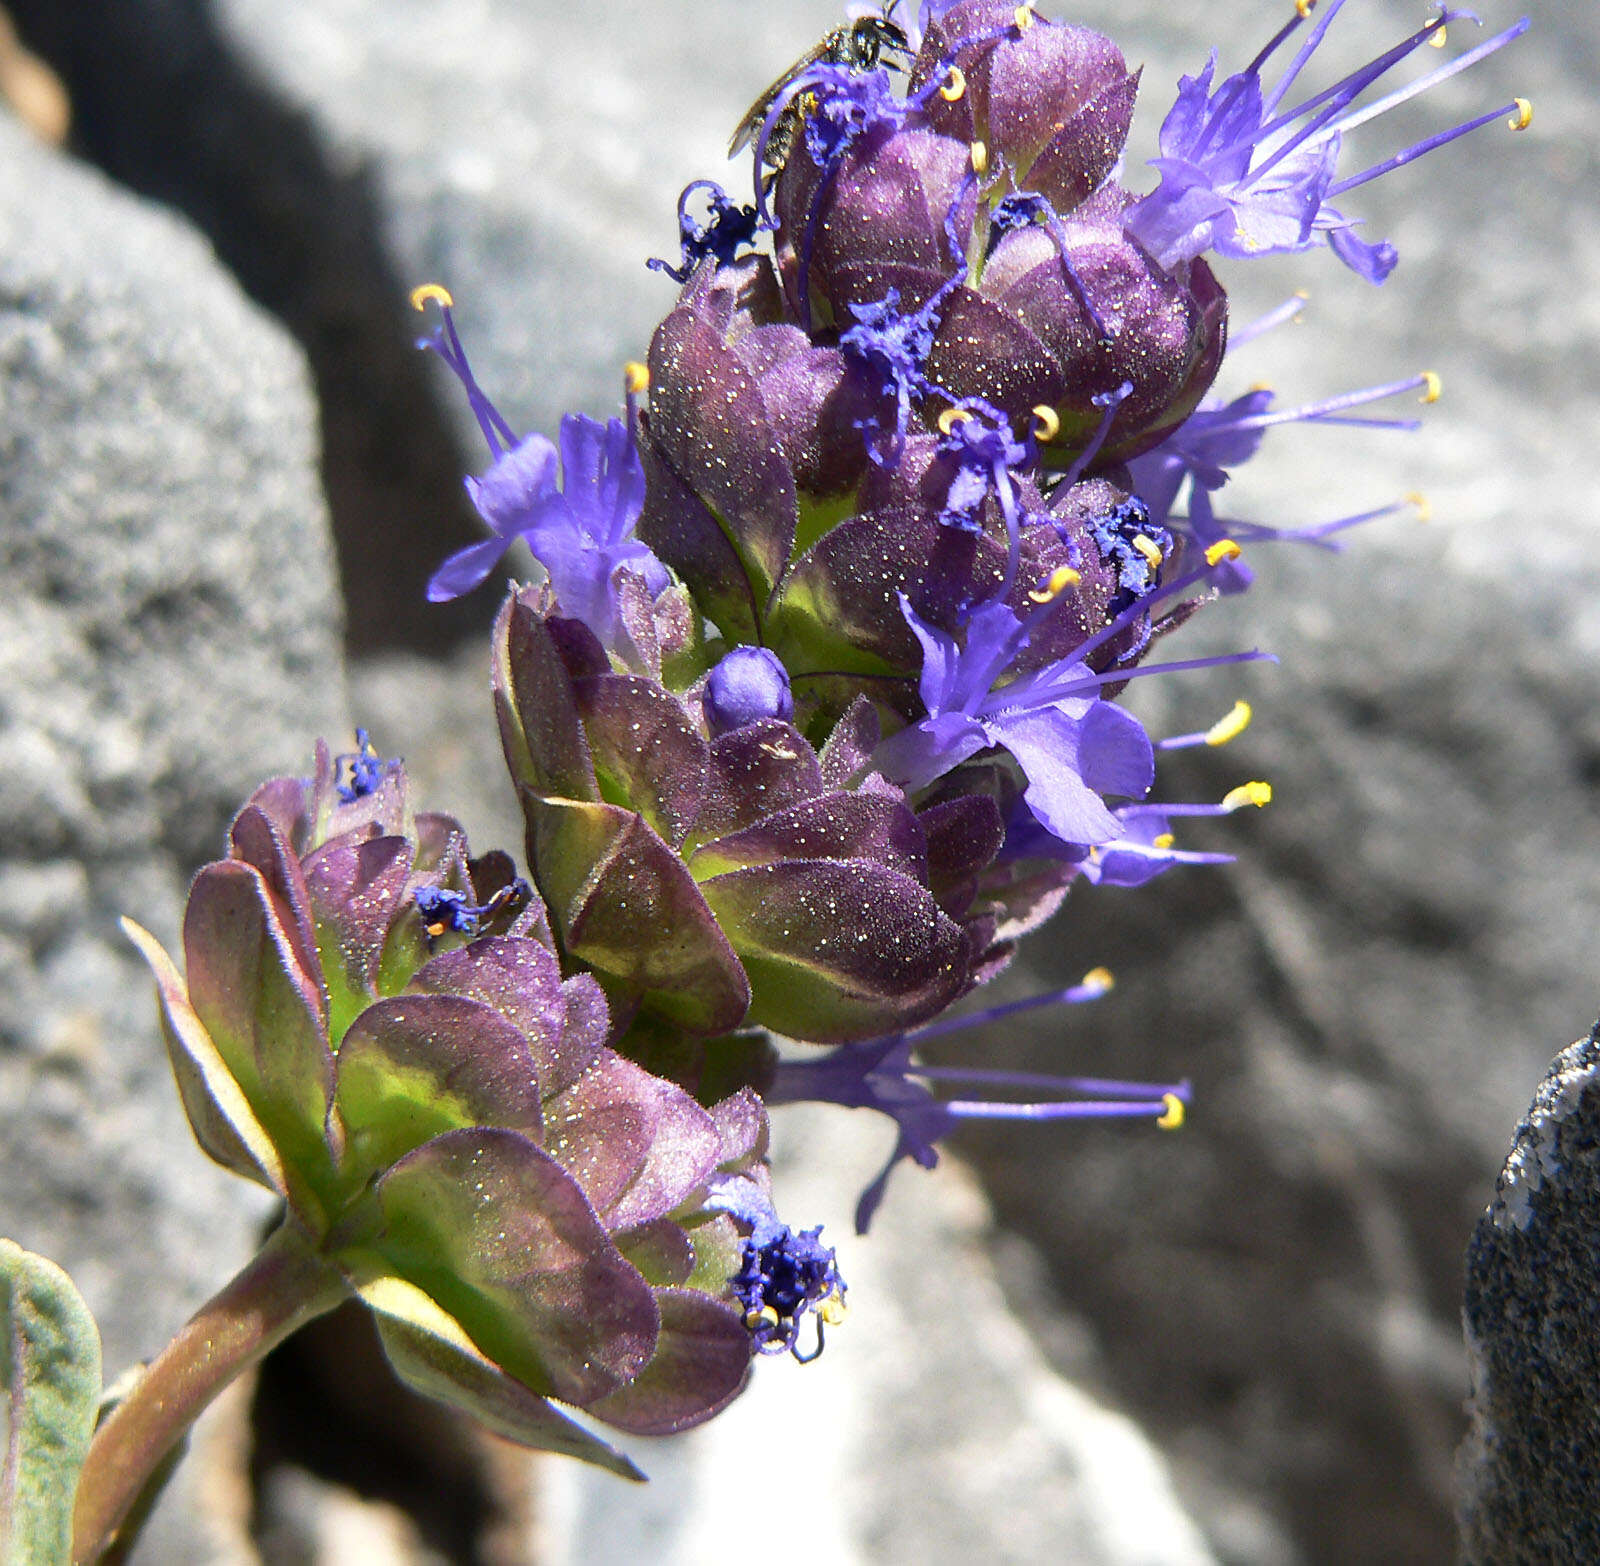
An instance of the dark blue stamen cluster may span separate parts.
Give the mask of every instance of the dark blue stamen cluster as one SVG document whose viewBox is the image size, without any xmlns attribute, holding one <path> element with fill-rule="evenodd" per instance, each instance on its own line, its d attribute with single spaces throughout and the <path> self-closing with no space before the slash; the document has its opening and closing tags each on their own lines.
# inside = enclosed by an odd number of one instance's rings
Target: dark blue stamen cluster
<svg viewBox="0 0 1600 1566">
<path fill-rule="evenodd" d="M 1164 558 L 1171 552 L 1171 534 L 1153 521 L 1149 507 L 1138 496 L 1132 496 L 1114 509 L 1090 521 L 1088 531 L 1104 561 L 1115 569 L 1118 588 L 1107 606 L 1112 614 L 1119 613 L 1159 584 L 1159 570 L 1133 542 L 1141 537 L 1156 545 Z"/>
<path fill-rule="evenodd" d="M 701 262 L 710 256 L 720 266 L 727 266 L 736 261 L 741 248 L 754 246 L 760 223 L 755 206 L 736 204 L 717 183 L 709 180 L 698 180 L 687 186 L 680 197 L 678 208 L 681 260 L 677 268 L 660 258 L 650 258 L 646 264 L 649 269 L 660 271 L 681 285 Z M 699 190 L 707 190 L 708 220 L 704 225 L 689 213 L 688 204 L 691 197 Z"/>
<path fill-rule="evenodd" d="M 940 444 L 940 452 L 954 462 L 955 469 L 939 519 L 944 525 L 974 532 L 982 531 L 981 504 L 990 493 L 1000 494 L 1003 483 L 1008 485 L 1011 472 L 1024 466 L 1031 455 L 1028 443 L 1017 439 L 1006 416 L 998 410 L 977 403 L 963 410 L 969 416 L 952 421 Z"/>
<path fill-rule="evenodd" d="M 481 905 L 471 903 L 465 893 L 453 889 L 431 886 L 419 887 L 413 896 L 429 938 L 436 939 L 448 932 L 470 936 L 479 934 L 490 921 L 526 906 L 532 894 L 527 882 L 519 878 L 502 888 Z"/>
<path fill-rule="evenodd" d="M 931 353 L 941 310 L 953 283 L 941 288 L 915 312 L 901 312 L 899 290 L 890 287 L 879 302 L 850 305 L 857 324 L 840 333 L 839 348 L 866 366 L 878 380 L 883 398 L 893 404 L 892 434 L 886 444 L 873 443 L 868 452 L 880 465 L 892 465 L 899 460 L 910 423 L 913 400 L 938 391 L 924 369 Z M 879 414 L 871 422 L 880 433 L 889 434 L 891 423 Z"/>
<path fill-rule="evenodd" d="M 372 744 L 367 730 L 359 727 L 356 731 L 357 751 L 336 756 L 334 763 L 337 778 L 336 791 L 341 801 L 351 803 L 376 791 L 395 763 L 381 758 Z"/>
<path fill-rule="evenodd" d="M 798 1233 L 782 1225 L 759 1232 L 746 1242 L 741 1269 L 730 1281 L 735 1296 L 745 1312 L 745 1322 L 758 1353 L 773 1354 L 788 1350 L 802 1364 L 817 1358 L 823 1347 L 822 1317 L 817 1317 L 817 1345 L 810 1354 L 802 1354 L 797 1345 L 800 1320 L 824 1301 L 843 1298 L 845 1287 L 836 1262 L 835 1250 L 820 1241 L 821 1225 Z"/>
</svg>

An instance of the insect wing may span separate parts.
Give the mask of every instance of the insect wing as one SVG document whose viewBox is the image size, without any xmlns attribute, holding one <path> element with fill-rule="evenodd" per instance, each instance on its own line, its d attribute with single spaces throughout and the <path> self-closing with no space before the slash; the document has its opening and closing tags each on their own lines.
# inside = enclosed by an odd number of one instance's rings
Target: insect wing
<svg viewBox="0 0 1600 1566">
<path fill-rule="evenodd" d="M 759 132 L 775 100 L 796 77 L 819 62 L 832 57 L 838 46 L 838 33 L 848 33 L 848 29 L 840 28 L 829 34 L 796 60 L 758 96 L 744 115 L 730 140 L 728 154 L 731 159 L 752 142 Z"/>
</svg>

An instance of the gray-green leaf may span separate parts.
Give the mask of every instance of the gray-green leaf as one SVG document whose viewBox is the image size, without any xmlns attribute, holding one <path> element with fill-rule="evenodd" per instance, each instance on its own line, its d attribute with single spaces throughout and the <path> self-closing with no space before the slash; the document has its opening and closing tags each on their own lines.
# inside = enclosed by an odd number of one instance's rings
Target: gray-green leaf
<svg viewBox="0 0 1600 1566">
<path fill-rule="evenodd" d="M 5 1394 L 4 1445 L 0 1465 L 0 1566 L 29 1566 L 70 1560 L 72 1513 L 77 1483 L 93 1430 L 100 1390 L 101 1360 L 99 1336 L 91 1314 L 70 1279 L 59 1267 L 7 1240 L 0 1240 L 0 1324 L 3 1328 L 4 1355 L 0 1375 Z"/>
</svg>

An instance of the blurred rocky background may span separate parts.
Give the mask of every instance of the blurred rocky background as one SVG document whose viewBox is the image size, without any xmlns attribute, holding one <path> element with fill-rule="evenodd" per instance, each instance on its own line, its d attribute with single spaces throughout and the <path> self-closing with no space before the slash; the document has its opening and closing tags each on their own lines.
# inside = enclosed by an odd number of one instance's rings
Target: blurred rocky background
<svg viewBox="0 0 1600 1566">
<path fill-rule="evenodd" d="M 1600 66 L 1600 11 L 1547 7 L 1523 42 L 1368 132 L 1371 157 L 1517 91 L 1537 102 L 1527 135 L 1492 129 L 1350 199 L 1403 258 L 1381 291 L 1322 254 L 1223 269 L 1239 323 L 1305 287 L 1306 319 L 1240 351 L 1218 389 L 1270 381 L 1288 404 L 1432 367 L 1446 388 L 1420 436 L 1287 429 L 1222 495 L 1225 514 L 1282 525 L 1321 521 L 1423 490 L 1434 521 L 1377 523 L 1336 559 L 1282 547 L 1255 551 L 1259 586 L 1187 630 L 1187 652 L 1263 645 L 1282 662 L 1142 687 L 1153 729 L 1201 728 L 1245 695 L 1258 721 L 1228 749 L 1170 758 L 1164 796 L 1211 799 L 1252 775 L 1272 780 L 1276 803 L 1191 836 L 1241 859 L 1134 891 L 1081 891 L 1004 986 L 1019 994 L 1108 964 L 1120 985 L 1096 1006 L 1006 1029 L 988 1044 L 995 1063 L 1196 1082 L 1190 1129 L 1012 1128 L 961 1147 L 972 1171 L 898 1172 L 872 1242 L 841 1251 L 856 1310 L 817 1367 L 763 1366 L 757 1391 L 699 1436 L 639 1453 L 659 1482 L 644 1492 L 558 1464 L 528 1466 L 391 1401 L 363 1346 L 336 1322 L 273 1365 L 142 1550 L 144 1560 L 705 1561 L 734 1539 L 793 1532 L 840 1562 L 1441 1563 L 1456 1558 L 1454 1453 L 1464 1433 L 1463 1250 L 1546 1062 L 1594 1021 L 1600 900 L 1600 610 L 1595 457 L 1600 227 L 1588 99 Z M 8 0 L 25 57 L 0 47 L 0 496 L 8 607 L 0 633 L 0 945 L 8 978 L 0 1013 L 0 1226 L 69 1266 L 103 1321 L 112 1365 L 146 1352 L 243 1257 L 264 1214 L 190 1146 L 114 915 L 129 910 L 170 938 L 183 882 L 249 786 L 360 716 L 484 842 L 512 839 L 485 692 L 489 590 L 447 611 L 421 601 L 427 571 L 473 530 L 458 478 L 484 455 L 444 376 L 410 349 L 409 285 L 445 281 L 482 379 L 517 426 L 549 430 L 570 407 L 605 415 L 673 290 L 641 260 L 674 252 L 677 189 L 712 174 L 742 106 L 838 18 L 832 0 L 382 0 Z M 1146 0 L 1084 0 L 1051 13 L 1105 28 L 1146 71 L 1133 157 L 1147 156 L 1180 71 L 1242 65 L 1284 18 L 1283 3 L 1174 8 Z M 841 1234 L 886 1130 L 840 1113 L 789 1124 L 791 1203 Z M 1413 0 L 1351 0 L 1326 64 L 1357 63 L 1426 14 Z M 1490 0 L 1490 29 L 1519 14 Z"/>
</svg>

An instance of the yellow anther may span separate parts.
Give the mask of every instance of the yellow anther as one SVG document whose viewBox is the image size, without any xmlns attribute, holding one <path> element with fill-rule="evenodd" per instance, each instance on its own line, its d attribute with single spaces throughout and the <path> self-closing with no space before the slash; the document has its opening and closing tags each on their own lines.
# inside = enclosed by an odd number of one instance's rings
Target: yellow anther
<svg viewBox="0 0 1600 1566">
<path fill-rule="evenodd" d="M 638 395 L 647 391 L 650 385 L 650 375 L 648 367 L 639 361 L 629 361 L 624 366 L 624 381 L 625 391 L 631 395 Z"/>
<path fill-rule="evenodd" d="M 438 283 L 427 283 L 414 288 L 409 296 L 412 307 L 418 311 L 423 311 L 429 302 L 435 302 L 446 308 L 453 308 L 453 298 L 449 291 Z"/>
<path fill-rule="evenodd" d="M 1248 390 L 1253 393 L 1273 392 L 1274 388 L 1270 383 L 1260 381 L 1252 383 Z"/>
<path fill-rule="evenodd" d="M 1242 552 L 1237 543 L 1230 539 L 1220 539 L 1206 548 L 1204 556 L 1207 565 L 1213 568 L 1222 563 L 1237 559 Z"/>
<path fill-rule="evenodd" d="M 1422 376 L 1424 385 L 1422 394 L 1418 400 L 1424 404 L 1430 404 L 1438 401 L 1442 393 L 1442 379 L 1435 371 L 1425 371 Z"/>
<path fill-rule="evenodd" d="M 962 97 L 966 89 L 966 79 L 963 72 L 956 65 L 951 65 L 946 80 L 939 90 L 939 96 L 948 102 L 955 102 Z"/>
<path fill-rule="evenodd" d="M 1225 811 L 1232 812 L 1248 806 L 1263 807 L 1271 802 L 1273 795 L 1272 787 L 1264 781 L 1251 781 L 1232 790 L 1222 800 L 1222 807 Z"/>
<path fill-rule="evenodd" d="M 1431 501 L 1421 492 L 1413 491 L 1402 497 L 1416 509 L 1418 520 L 1425 523 L 1432 520 L 1433 512 Z"/>
<path fill-rule="evenodd" d="M 1296 0 L 1295 7 L 1298 16 L 1303 20 L 1308 19 L 1315 8 L 1316 0 Z"/>
<path fill-rule="evenodd" d="M 1067 587 L 1077 585 L 1081 580 L 1081 573 L 1071 567 L 1063 565 L 1056 568 L 1045 581 L 1042 587 L 1030 589 L 1028 595 L 1029 599 L 1036 604 L 1046 604 L 1058 597 Z"/>
<path fill-rule="evenodd" d="M 770 1327 L 778 1326 L 781 1319 L 776 1309 L 769 1304 L 758 1309 L 752 1309 L 745 1314 L 744 1321 L 747 1330 L 753 1331 L 763 1325 Z"/>
<path fill-rule="evenodd" d="M 1164 1113 L 1155 1121 L 1158 1128 L 1165 1130 L 1174 1130 L 1180 1128 L 1184 1123 L 1186 1111 L 1182 1100 L 1175 1094 L 1170 1092 L 1163 1095 Z"/>
<path fill-rule="evenodd" d="M 1208 746 L 1220 746 L 1228 743 L 1242 733 L 1252 721 L 1253 713 L 1251 706 L 1243 700 L 1236 700 L 1230 711 L 1206 731 L 1205 742 Z"/>
<path fill-rule="evenodd" d="M 1159 568 L 1163 559 L 1162 553 L 1158 545 L 1143 533 L 1134 535 L 1130 542 L 1133 548 L 1154 568 Z"/>
<path fill-rule="evenodd" d="M 981 176 L 988 172 L 989 163 L 988 150 L 985 142 L 976 139 L 971 145 L 970 150 L 971 165 L 975 173 Z"/>
<path fill-rule="evenodd" d="M 1169 832 L 1156 835 L 1152 843 L 1155 848 L 1164 850 L 1174 847 L 1176 840 L 1175 835 Z"/>
<path fill-rule="evenodd" d="M 1060 431 L 1060 419 L 1054 408 L 1040 403 L 1032 408 L 1034 437 L 1042 444 L 1048 444 L 1055 440 Z"/>
<path fill-rule="evenodd" d="M 1447 27 L 1441 22 L 1429 38 L 1428 43 L 1430 47 L 1442 48 L 1446 45 Z"/>
<path fill-rule="evenodd" d="M 958 426 L 971 420 L 974 416 L 971 412 L 965 409 L 952 407 L 945 410 L 938 417 L 937 426 L 941 434 L 949 437 Z"/>
<path fill-rule="evenodd" d="M 1533 120 L 1533 107 L 1531 101 L 1525 98 L 1518 97 L 1513 100 L 1517 110 L 1517 115 L 1507 122 L 1509 127 L 1515 131 L 1522 131 L 1527 129 Z"/>
<path fill-rule="evenodd" d="M 1014 23 L 1019 31 L 1025 31 L 1033 26 L 1037 18 L 1031 4 L 1020 5 L 1014 12 Z"/>
<path fill-rule="evenodd" d="M 835 1292 L 826 1297 L 817 1307 L 819 1317 L 827 1326 L 839 1326 L 848 1316 L 848 1307 L 844 1298 Z"/>
<path fill-rule="evenodd" d="M 1083 988 L 1095 990 L 1101 993 L 1109 992 L 1115 986 L 1115 980 L 1111 970 L 1100 965 L 1086 973 L 1080 982 Z"/>
</svg>

